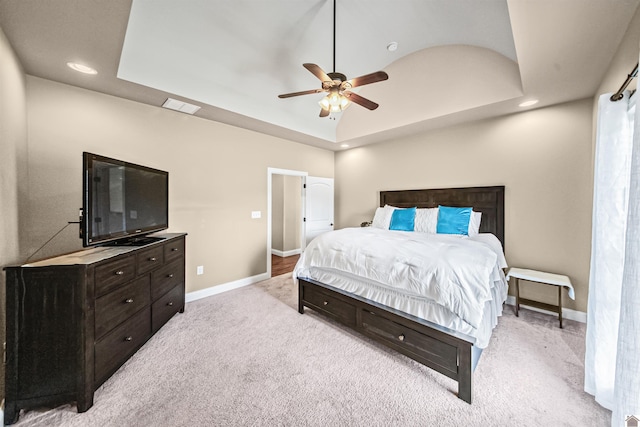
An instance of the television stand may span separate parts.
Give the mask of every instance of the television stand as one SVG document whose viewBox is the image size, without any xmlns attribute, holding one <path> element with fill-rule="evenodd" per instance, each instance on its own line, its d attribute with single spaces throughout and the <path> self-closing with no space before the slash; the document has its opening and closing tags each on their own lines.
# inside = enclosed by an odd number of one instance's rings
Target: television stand
<svg viewBox="0 0 640 427">
<path fill-rule="evenodd" d="M 110 377 L 154 334 L 177 313 L 185 310 L 185 233 L 168 233 L 151 239 L 160 240 L 143 246 L 128 246 L 91 249 L 14 267 L 6 267 L 6 347 L 4 424 L 16 423 L 22 409 L 27 410 L 42 407 L 54 407 L 67 402 L 76 402 L 78 412 L 85 412 L 92 406 L 95 390 Z"/>
</svg>

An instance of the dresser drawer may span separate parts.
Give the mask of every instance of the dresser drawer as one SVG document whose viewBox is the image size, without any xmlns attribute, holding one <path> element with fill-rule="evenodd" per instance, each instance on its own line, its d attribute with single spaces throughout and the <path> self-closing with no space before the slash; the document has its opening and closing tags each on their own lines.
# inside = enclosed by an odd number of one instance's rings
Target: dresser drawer
<svg viewBox="0 0 640 427">
<path fill-rule="evenodd" d="M 141 309 L 149 305 L 150 301 L 150 279 L 148 275 L 138 279 L 103 296 L 97 299 L 95 305 L 95 336 L 98 339 L 115 327 L 126 320 L 132 315 Z"/>
<path fill-rule="evenodd" d="M 151 278 L 151 295 L 152 301 L 154 301 L 166 293 L 175 286 L 184 282 L 184 262 L 182 258 L 168 264 L 153 272 Z"/>
<path fill-rule="evenodd" d="M 170 242 L 164 245 L 164 258 L 165 262 L 169 262 L 175 260 L 184 256 L 185 250 L 185 238 L 180 238 Z"/>
<path fill-rule="evenodd" d="M 102 339 L 95 344 L 95 374 L 96 386 L 101 383 L 110 375 L 132 354 L 150 337 L 150 307 L 147 307 L 113 330 Z"/>
<path fill-rule="evenodd" d="M 366 333 L 379 337 L 392 344 L 399 349 L 416 355 L 432 364 L 436 364 L 452 372 L 457 372 L 457 366 L 456 362 L 457 354 L 457 348 L 430 337 L 426 335 L 385 318 L 381 315 L 375 314 L 367 310 L 362 310 L 362 326 Z"/>
<path fill-rule="evenodd" d="M 99 296 L 104 294 L 112 290 L 129 281 L 135 277 L 135 257 L 131 256 L 106 263 L 96 267 L 95 272 L 95 287 L 96 295 Z"/>
<path fill-rule="evenodd" d="M 158 330 L 176 313 L 184 308 L 185 298 L 185 289 L 183 284 L 179 284 L 157 300 L 152 306 L 152 333 L 154 333 Z"/>
<path fill-rule="evenodd" d="M 355 325 L 356 321 L 356 308 L 347 302 L 332 296 L 330 294 L 319 291 L 314 288 L 304 287 L 303 290 L 303 300 L 312 305 L 314 309 L 318 310 L 348 325 Z"/>
<path fill-rule="evenodd" d="M 137 254 L 138 275 L 146 273 L 162 265 L 163 264 L 164 252 L 163 246 L 158 246 L 148 249 L 144 250 Z"/>
</svg>

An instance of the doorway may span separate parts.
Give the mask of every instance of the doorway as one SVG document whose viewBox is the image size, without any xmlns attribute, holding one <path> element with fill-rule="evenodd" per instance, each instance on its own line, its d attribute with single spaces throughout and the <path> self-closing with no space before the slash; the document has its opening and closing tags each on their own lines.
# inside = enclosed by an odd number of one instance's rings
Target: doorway
<svg viewBox="0 0 640 427">
<path fill-rule="evenodd" d="M 268 201 L 267 220 L 268 224 L 267 249 L 267 277 L 273 277 L 272 259 L 273 255 L 285 258 L 292 256 L 299 256 L 304 250 L 311 239 L 334 228 L 334 178 L 309 177 L 307 172 L 272 168 L 268 168 Z"/>
<path fill-rule="evenodd" d="M 267 217 L 268 225 L 267 248 L 267 274 L 269 278 L 292 270 L 295 262 L 304 248 L 304 237 L 305 233 L 304 220 L 305 193 L 304 183 L 308 173 L 303 171 L 268 168 L 268 208 Z"/>
</svg>

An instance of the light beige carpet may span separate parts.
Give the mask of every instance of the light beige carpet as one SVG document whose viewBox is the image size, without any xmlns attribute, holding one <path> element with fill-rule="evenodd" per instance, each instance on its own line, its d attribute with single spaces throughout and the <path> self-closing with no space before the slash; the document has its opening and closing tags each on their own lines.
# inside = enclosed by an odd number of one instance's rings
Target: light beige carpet
<svg viewBox="0 0 640 427">
<path fill-rule="evenodd" d="M 297 311 L 297 290 L 288 274 L 250 286 L 187 304 L 186 313 L 177 315 L 96 392 L 94 405 L 87 413 L 77 414 L 74 406 L 67 405 L 51 410 L 30 411 L 21 415 L 18 426 L 389 426 L 604 426 L 610 424 L 610 412 L 600 407 L 583 389 L 584 324 L 566 320 L 564 329 L 559 329 L 557 318 L 525 310 L 516 318 L 511 307 L 507 307 L 474 374 L 474 403 L 470 405 L 456 398 L 456 382 L 332 322 L 308 309 L 301 316 Z"/>
</svg>

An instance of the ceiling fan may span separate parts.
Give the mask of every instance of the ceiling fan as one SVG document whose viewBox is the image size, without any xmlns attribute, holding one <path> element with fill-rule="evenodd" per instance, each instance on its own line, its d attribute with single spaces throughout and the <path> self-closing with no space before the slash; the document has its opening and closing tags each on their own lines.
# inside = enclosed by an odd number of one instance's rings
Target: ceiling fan
<svg viewBox="0 0 640 427">
<path fill-rule="evenodd" d="M 342 111 L 349 106 L 351 101 L 373 111 L 380 105 L 355 93 L 349 89 L 389 79 L 387 73 L 383 71 L 379 71 L 348 80 L 344 74 L 335 72 L 336 38 L 336 0 L 333 0 L 333 72 L 329 73 L 325 73 L 322 68 L 315 64 L 309 63 L 304 63 L 303 66 L 318 78 L 322 83 L 321 88 L 278 95 L 279 98 L 286 98 L 304 95 L 325 92 L 329 94 L 319 102 L 321 109 L 319 116 L 326 117 L 333 113 Z"/>
</svg>

